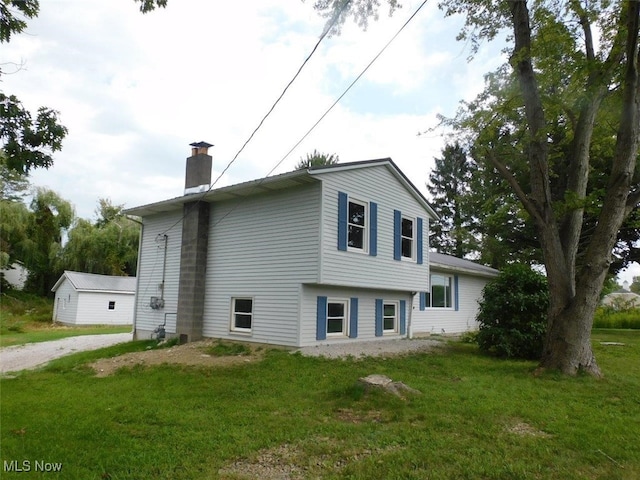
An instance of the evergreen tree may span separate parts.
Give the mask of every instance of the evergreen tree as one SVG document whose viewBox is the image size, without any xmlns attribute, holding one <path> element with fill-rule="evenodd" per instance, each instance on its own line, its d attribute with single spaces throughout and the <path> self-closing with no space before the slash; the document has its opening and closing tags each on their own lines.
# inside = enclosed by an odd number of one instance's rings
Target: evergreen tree
<svg viewBox="0 0 640 480">
<path fill-rule="evenodd" d="M 306 158 L 301 158 L 297 164 L 295 168 L 297 170 L 320 166 L 325 166 L 337 164 L 339 161 L 338 155 L 334 154 L 321 153 L 314 149 L 312 153 L 306 155 Z"/>
<path fill-rule="evenodd" d="M 476 218 L 471 208 L 471 180 L 477 168 L 475 163 L 468 157 L 465 150 L 456 142 L 454 145 L 447 145 L 442 151 L 442 158 L 435 158 L 435 169 L 430 173 L 427 188 L 432 197 L 431 205 L 440 217 L 440 221 L 435 221 L 431 226 L 430 246 L 439 252 L 462 258 L 478 250 L 478 242 L 474 233 L 476 229 Z"/>
</svg>

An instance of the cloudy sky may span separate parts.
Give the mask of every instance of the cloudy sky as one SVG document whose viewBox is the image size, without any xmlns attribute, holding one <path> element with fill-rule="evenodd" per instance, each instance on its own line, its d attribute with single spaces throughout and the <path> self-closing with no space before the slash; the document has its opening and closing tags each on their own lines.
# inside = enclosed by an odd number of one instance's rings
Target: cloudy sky
<svg viewBox="0 0 640 480">
<path fill-rule="evenodd" d="M 190 155 L 189 143 L 203 140 L 215 145 L 210 151 L 214 160 L 214 179 L 235 156 L 312 49 L 323 31 L 324 21 L 313 9 L 311 0 L 245 0 L 241 2 L 217 2 L 202 0 L 169 0 L 168 7 L 142 16 L 133 0 L 42 0 L 39 18 L 28 21 L 28 30 L 1 48 L 3 92 L 17 95 L 31 112 L 44 105 L 58 110 L 69 134 L 51 169 L 33 171 L 32 184 L 49 187 L 73 204 L 79 217 L 92 219 L 100 197 L 130 207 L 179 196 L 183 192 L 185 158 Z M 473 98 L 483 88 L 483 74 L 502 64 L 499 45 L 484 49 L 469 63 L 469 46 L 455 41 L 462 19 L 444 17 L 430 1 L 326 118 L 275 170 L 275 174 L 292 170 L 299 159 L 314 150 L 339 155 L 341 162 L 390 157 L 425 195 L 425 182 L 444 144 L 441 131 L 418 135 L 437 125 L 437 114 L 453 115 L 460 100 Z M 347 22 L 341 35 L 325 39 L 278 106 L 217 185 L 222 186 L 262 177 L 276 166 L 400 28 L 422 2 L 408 0 L 390 19 L 383 10 L 378 22 L 372 22 L 366 32 Z"/>
</svg>

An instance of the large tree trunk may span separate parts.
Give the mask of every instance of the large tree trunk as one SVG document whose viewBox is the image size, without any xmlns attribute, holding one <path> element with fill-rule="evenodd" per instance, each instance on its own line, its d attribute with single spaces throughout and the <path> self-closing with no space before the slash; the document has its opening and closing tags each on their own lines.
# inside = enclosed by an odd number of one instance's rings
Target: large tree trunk
<svg viewBox="0 0 640 480">
<path fill-rule="evenodd" d="M 498 169 L 511 184 L 525 207 L 535 220 L 539 231 L 550 290 L 550 304 L 547 330 L 540 367 L 546 369 L 556 369 L 571 375 L 583 371 L 597 376 L 601 375 L 591 347 L 590 337 L 594 314 L 609 265 L 618 230 L 631 208 L 628 200 L 637 201 L 638 195 L 629 196 L 636 160 L 640 127 L 640 85 L 638 73 L 638 29 L 640 8 L 637 1 L 625 3 L 621 15 L 621 32 L 625 32 L 625 76 L 623 84 L 623 102 L 614 158 L 607 190 L 596 228 L 584 255 L 581 270 L 577 270 L 576 259 L 583 212 L 579 209 L 568 216 L 562 228 L 554 214 L 549 185 L 549 169 L 546 146 L 545 113 L 539 93 L 531 57 L 531 32 L 526 0 L 513 0 L 510 5 L 514 30 L 515 47 L 512 59 L 524 100 L 529 132 L 529 153 L 531 194 L 527 195 L 507 169 L 498 163 Z M 597 94 L 588 108 L 583 110 L 576 129 L 567 187 L 580 198 L 585 197 L 591 135 L 599 102 Z M 602 84 L 595 89 L 602 95 Z"/>
<path fill-rule="evenodd" d="M 591 334 L 592 321 L 597 302 L 591 302 L 587 305 L 578 305 L 574 303 L 568 308 L 549 318 L 549 325 L 544 344 L 542 359 L 540 365 L 541 369 L 548 369 L 559 370 L 563 373 L 573 375 L 580 371 L 586 372 L 599 377 L 601 373 L 592 350 L 590 338 Z"/>
</svg>

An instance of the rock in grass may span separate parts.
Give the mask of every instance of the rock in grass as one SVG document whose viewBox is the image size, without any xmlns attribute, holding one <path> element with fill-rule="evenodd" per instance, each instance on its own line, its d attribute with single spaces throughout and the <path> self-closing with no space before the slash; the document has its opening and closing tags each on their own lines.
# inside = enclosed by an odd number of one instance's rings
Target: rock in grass
<svg viewBox="0 0 640 480">
<path fill-rule="evenodd" d="M 358 380 L 358 383 L 364 386 L 365 390 L 369 390 L 375 388 L 391 393 L 401 398 L 405 398 L 404 393 L 415 394 L 420 394 L 421 392 L 408 386 L 401 382 L 396 382 L 386 376 L 377 374 L 373 374 L 366 377 L 363 377 Z"/>
</svg>

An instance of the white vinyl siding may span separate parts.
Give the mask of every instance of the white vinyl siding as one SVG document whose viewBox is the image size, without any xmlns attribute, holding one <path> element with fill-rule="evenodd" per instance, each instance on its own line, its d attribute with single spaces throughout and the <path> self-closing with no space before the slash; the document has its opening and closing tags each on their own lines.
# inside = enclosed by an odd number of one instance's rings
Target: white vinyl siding
<svg viewBox="0 0 640 480">
<path fill-rule="evenodd" d="M 425 308 L 422 312 L 419 308 L 419 295 L 415 296 L 412 317 L 412 335 L 418 335 L 428 333 L 438 334 L 447 333 L 459 333 L 471 330 L 477 330 L 476 316 L 478 311 L 478 302 L 482 297 L 482 290 L 490 279 L 483 277 L 474 276 L 462 274 L 458 274 L 458 303 L 459 307 L 457 311 L 453 308 Z M 444 275 L 453 277 L 454 273 L 446 272 L 437 272 L 432 269 L 432 274 Z M 453 303 L 455 294 L 453 290 L 451 294 Z M 423 290 L 428 286 L 425 279 Z"/>
<path fill-rule="evenodd" d="M 322 262 L 320 274 L 320 283 L 334 285 L 381 289 L 396 289 L 400 291 L 418 291 L 423 285 L 429 273 L 428 258 L 428 213 L 417 200 L 386 167 L 376 166 L 374 167 L 339 171 L 323 174 L 322 209 L 323 218 L 322 235 Z M 345 192 L 350 198 L 377 203 L 377 256 L 360 255 L 351 251 L 342 251 L 337 248 L 338 224 L 338 202 L 339 192 Z M 423 265 L 412 262 L 399 262 L 394 259 L 394 210 L 400 210 L 406 218 L 423 218 Z M 414 231 L 418 230 L 414 221 Z"/>
<path fill-rule="evenodd" d="M 299 293 L 302 283 L 317 281 L 320 244 L 320 183 L 255 196 L 247 199 L 212 204 L 210 224 L 203 335 L 207 337 L 226 338 L 294 346 L 298 344 L 299 332 Z M 251 334 L 234 332 L 228 327 L 232 298 L 254 298 Z"/>
<path fill-rule="evenodd" d="M 135 326 L 137 338 L 148 338 L 156 327 L 162 324 L 166 320 L 166 332 L 170 334 L 176 332 L 176 315 L 177 311 L 182 229 L 182 209 L 174 212 L 143 217 L 143 235 L 141 245 L 139 269 L 137 273 L 138 283 L 138 289 L 136 299 L 136 313 Z M 150 307 L 151 298 L 164 296 L 164 308 L 154 309 Z M 162 288 L 163 273 L 165 281 L 163 293 Z"/>
<path fill-rule="evenodd" d="M 376 299 L 384 298 L 385 303 L 395 303 L 399 305 L 401 300 L 405 300 L 407 323 L 410 314 L 411 298 L 409 293 L 385 290 L 370 290 L 314 285 L 304 285 L 302 290 L 301 331 L 300 346 L 337 343 L 356 341 L 363 341 L 382 340 L 402 338 L 399 333 L 385 332 L 384 337 L 376 336 L 375 331 L 376 316 L 375 309 Z M 318 296 L 327 296 L 327 302 L 332 302 L 341 299 L 357 299 L 357 337 L 339 336 L 335 337 L 327 335 L 326 339 L 316 340 Z M 353 309 L 353 300 L 348 300 L 349 309 Z"/>
<path fill-rule="evenodd" d="M 66 324 L 77 324 L 78 298 L 78 293 L 70 282 L 65 278 L 58 288 L 55 293 L 53 319 L 54 321 Z"/>
<path fill-rule="evenodd" d="M 133 320 L 134 302 L 135 296 L 134 292 L 129 294 L 112 292 L 87 292 L 79 291 L 78 296 L 77 325 L 131 325 Z M 113 310 L 109 308 L 110 302 L 115 302 Z"/>
</svg>

